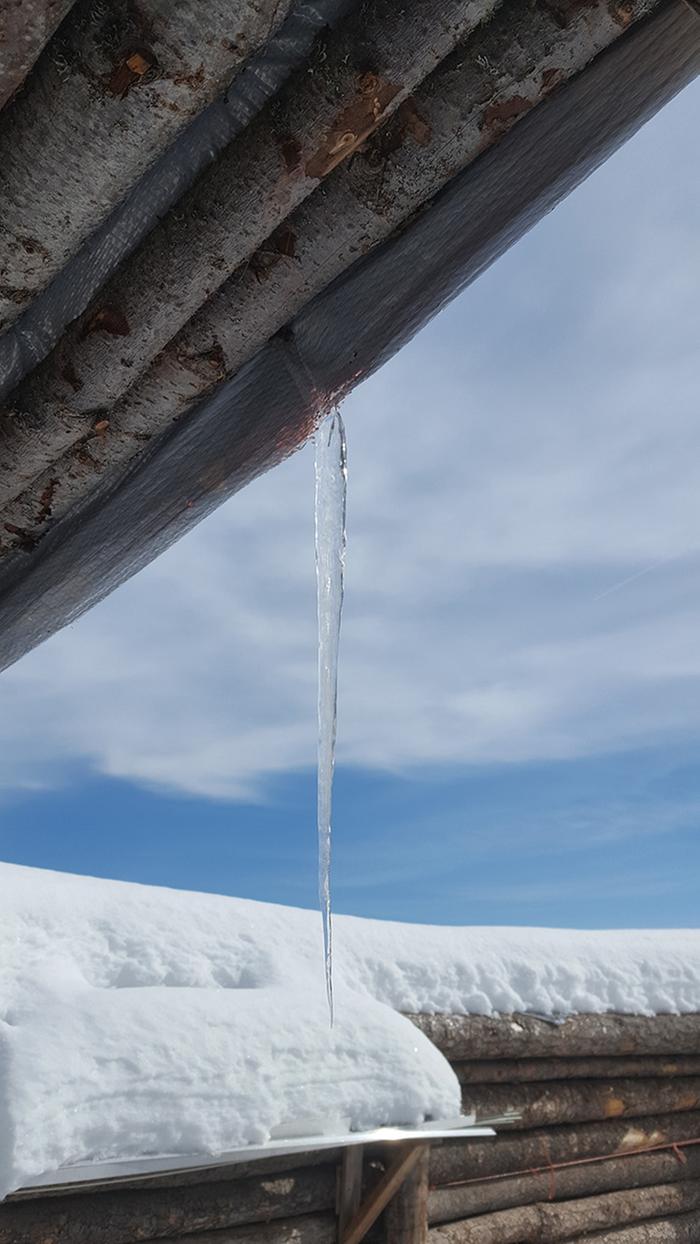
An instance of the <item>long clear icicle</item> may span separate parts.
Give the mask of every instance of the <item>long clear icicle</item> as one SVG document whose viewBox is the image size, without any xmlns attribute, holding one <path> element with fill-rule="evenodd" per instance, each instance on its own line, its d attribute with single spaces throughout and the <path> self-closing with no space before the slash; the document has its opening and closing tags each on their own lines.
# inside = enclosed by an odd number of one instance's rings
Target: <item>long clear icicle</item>
<svg viewBox="0 0 700 1244">
<path fill-rule="evenodd" d="M 317 814 L 319 886 L 319 899 L 322 913 L 325 975 L 330 1017 L 333 1024 L 333 975 L 331 907 L 331 822 L 337 715 L 338 656 L 343 599 L 346 538 L 347 451 L 344 425 L 339 410 L 335 409 L 315 432 L 315 540 L 318 624 L 318 747 Z"/>
</svg>

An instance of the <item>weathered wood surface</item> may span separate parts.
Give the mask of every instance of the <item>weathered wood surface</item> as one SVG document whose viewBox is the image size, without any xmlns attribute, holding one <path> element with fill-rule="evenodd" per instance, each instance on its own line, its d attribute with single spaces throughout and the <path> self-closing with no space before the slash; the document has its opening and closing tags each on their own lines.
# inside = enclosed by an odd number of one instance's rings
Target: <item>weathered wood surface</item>
<svg viewBox="0 0 700 1244">
<path fill-rule="evenodd" d="M 431 1225 L 543 1201 L 571 1200 L 621 1190 L 700 1179 L 700 1146 L 684 1149 L 682 1158 L 669 1150 L 605 1160 L 502 1179 L 432 1190 L 429 1197 L 428 1212 Z"/>
<path fill-rule="evenodd" d="M 347 1225 L 340 1244 L 361 1244 L 381 1214 L 416 1169 L 420 1167 L 427 1191 L 427 1177 L 425 1169 L 429 1145 L 406 1142 L 391 1147 L 389 1161 L 384 1172 L 368 1193 L 354 1216 Z"/>
<path fill-rule="evenodd" d="M 476 1108 L 478 1121 L 517 1111 L 521 1118 L 504 1126 L 522 1130 L 565 1123 L 587 1122 L 617 1117 L 644 1117 L 656 1110 L 663 1113 L 678 1111 L 694 1111 L 700 1109 L 700 1078 L 680 1077 L 675 1079 L 600 1081 L 556 1081 L 543 1084 L 468 1086 L 464 1091 L 463 1102 L 466 1110 Z"/>
<path fill-rule="evenodd" d="M 210 1232 L 206 1231 L 195 1235 L 179 1236 L 171 1239 L 169 1244 L 337 1244 L 337 1220 L 333 1214 L 305 1215 L 287 1220 L 278 1220 L 268 1223 L 257 1223 Z"/>
<path fill-rule="evenodd" d="M 700 1054 L 675 1057 L 653 1056 L 631 1056 L 575 1058 L 487 1059 L 454 1062 L 454 1070 L 462 1084 L 505 1084 L 532 1083 L 557 1080 L 596 1079 L 662 1078 L 684 1076 L 700 1077 Z"/>
<path fill-rule="evenodd" d="M 560 1024 L 549 1023 L 530 1015 L 497 1016 L 415 1015 L 408 1016 L 451 1061 L 489 1058 L 582 1057 L 629 1055 L 697 1055 L 700 1050 L 700 1014 L 644 1016 L 608 1014 L 573 1015 Z"/>
<path fill-rule="evenodd" d="M 71 6 L 73 0 L 6 0 L 0 7 L 0 110 L 21 86 L 43 48 Z"/>
<path fill-rule="evenodd" d="M 0 417 L 0 497 L 5 502 L 88 430 L 97 413 L 111 406 L 135 382 L 147 366 L 211 294 L 262 245 L 277 226 L 410 95 L 417 85 L 495 8 L 499 0 L 417 0 L 409 6 L 398 6 L 391 0 L 376 0 L 329 35 L 322 57 L 306 71 L 296 74 L 271 108 L 263 111 L 153 230 L 66 333 L 52 355 L 37 370 Z"/>
<path fill-rule="evenodd" d="M 633 1226 L 576 1237 L 570 1244 L 697 1244 L 700 1239 L 700 1212 L 691 1213 L 660 1218 Z"/>
<path fill-rule="evenodd" d="M 599 1122 L 544 1128 L 530 1132 L 501 1133 L 489 1142 L 450 1141 L 433 1148 L 431 1155 L 430 1185 L 437 1186 L 458 1180 L 522 1173 L 548 1167 L 551 1163 L 573 1161 L 593 1157 L 618 1154 L 700 1137 L 700 1113 L 694 1112 L 663 1115 L 655 1112 L 650 1116 L 631 1120 L 615 1119 Z"/>
<path fill-rule="evenodd" d="M 606 0 L 594 0 L 563 26 L 552 11 L 507 3 L 419 86 L 408 103 L 348 161 L 328 176 L 323 194 L 312 194 L 196 313 L 110 411 L 106 428 L 84 440 L 93 423 L 83 411 L 75 426 L 75 442 L 0 512 L 6 550 L 36 538 L 89 492 L 105 471 L 116 472 L 142 451 L 144 443 L 176 422 L 189 407 L 237 369 L 312 297 L 402 224 L 432 195 L 558 87 L 581 70 L 623 30 Z M 52 399 L 38 377 L 17 392 L 13 403 L 27 413 L 56 399 L 67 410 L 73 402 L 65 394 L 65 377 Z M 635 14 L 644 13 L 648 0 L 637 0 Z M 51 453 L 50 443 L 44 442 L 42 452 Z"/>
<path fill-rule="evenodd" d="M 350 1224 L 360 1208 L 362 1197 L 364 1165 L 364 1145 L 354 1145 L 346 1148 L 342 1153 L 338 1170 L 337 1211 L 339 1239 L 342 1241 Z"/>
<path fill-rule="evenodd" d="M 238 0 L 233 14 L 229 0 L 180 0 L 169 5 L 156 0 L 115 0 L 100 6 L 92 0 L 79 0 L 37 64 L 20 95 L 0 119 L 0 330 L 5 329 L 102 221 L 154 159 L 194 115 L 219 95 L 247 57 L 266 40 L 277 22 L 282 20 L 291 0 Z"/>
<path fill-rule="evenodd" d="M 428 1231 L 428 1196 L 430 1145 L 425 1145 L 414 1167 L 396 1193 L 385 1211 L 384 1223 L 386 1244 L 426 1244 Z"/>
<path fill-rule="evenodd" d="M 7 559 L 0 580 L 0 668 L 7 665 L 113 589 L 241 487 L 286 456 L 308 436 L 318 409 L 318 392 L 309 385 L 309 370 L 324 393 L 344 393 L 385 361 L 443 305 L 534 224 L 699 70 L 700 34 L 695 16 L 678 0 L 613 44 L 582 74 L 528 114 L 502 141 L 451 182 L 430 206 L 305 307 L 281 333 L 147 453 L 121 481 L 107 480 L 93 492 L 88 508 L 74 513 L 48 533 L 34 554 L 21 553 Z M 466 1049 L 460 1057 L 482 1057 L 476 1049 Z M 518 1056 L 521 1046 L 504 1050 L 502 1056 Z"/>
<path fill-rule="evenodd" d="M 0 1207 L 0 1244 L 134 1244 L 155 1239 L 171 1239 L 205 1230 L 215 1231 L 237 1226 L 335 1210 L 336 1170 L 331 1165 L 319 1168 L 232 1182 L 153 1190 L 118 1191 L 13 1202 Z"/>
<path fill-rule="evenodd" d="M 665 1185 L 611 1193 L 567 1202 L 543 1203 L 506 1210 L 435 1227 L 428 1232 L 429 1244 L 558 1244 L 589 1232 L 600 1231 L 658 1216 L 674 1215 L 700 1208 L 700 1183 Z"/>
</svg>

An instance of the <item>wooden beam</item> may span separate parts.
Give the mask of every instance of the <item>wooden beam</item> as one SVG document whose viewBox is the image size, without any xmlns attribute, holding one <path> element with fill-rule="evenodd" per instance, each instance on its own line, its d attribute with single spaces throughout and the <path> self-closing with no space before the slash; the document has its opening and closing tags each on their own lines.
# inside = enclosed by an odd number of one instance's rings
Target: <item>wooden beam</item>
<svg viewBox="0 0 700 1244">
<path fill-rule="evenodd" d="M 341 1238 L 340 1244 L 359 1244 L 409 1176 L 429 1151 L 430 1145 L 425 1142 L 416 1143 L 410 1142 L 406 1145 L 397 1146 L 397 1153 L 395 1159 L 349 1224 L 345 1233 Z"/>
<path fill-rule="evenodd" d="M 343 1240 L 349 1225 L 356 1216 L 361 1206 L 364 1150 L 363 1145 L 354 1145 L 344 1149 L 338 1171 L 337 1215 L 339 1241 Z"/>
<path fill-rule="evenodd" d="M 430 1151 L 426 1144 L 413 1169 L 387 1207 L 385 1218 L 385 1239 L 388 1244 L 427 1244 L 428 1234 L 428 1207 Z"/>
</svg>

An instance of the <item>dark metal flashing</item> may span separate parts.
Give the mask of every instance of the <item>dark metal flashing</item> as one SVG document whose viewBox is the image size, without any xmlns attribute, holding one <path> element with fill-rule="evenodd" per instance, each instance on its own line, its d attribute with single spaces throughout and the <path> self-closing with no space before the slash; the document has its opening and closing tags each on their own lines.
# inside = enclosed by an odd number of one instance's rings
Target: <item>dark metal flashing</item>
<svg viewBox="0 0 700 1244">
<path fill-rule="evenodd" d="M 149 449 L 149 453 L 116 484 L 94 494 L 88 503 L 57 523 L 32 554 L 17 554 L 0 573 L 0 668 L 8 665 L 94 604 L 157 555 L 226 498 L 302 444 L 323 409 L 386 361 L 430 318 L 553 207 L 700 71 L 700 22 L 683 0 L 672 0 L 601 55 L 585 72 L 540 104 L 494 148 L 476 160 L 400 233 L 355 266 L 303 309 L 288 326 L 234 376 Z"/>
</svg>

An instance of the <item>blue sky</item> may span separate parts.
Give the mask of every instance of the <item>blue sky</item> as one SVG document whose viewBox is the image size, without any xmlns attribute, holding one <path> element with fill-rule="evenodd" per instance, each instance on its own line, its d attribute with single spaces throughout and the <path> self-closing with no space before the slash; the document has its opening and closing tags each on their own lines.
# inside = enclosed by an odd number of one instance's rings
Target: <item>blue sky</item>
<svg viewBox="0 0 700 1244">
<path fill-rule="evenodd" d="M 341 668 L 334 891 L 338 911 L 434 922 L 610 926 L 697 925 L 700 846 L 700 445 L 698 335 L 700 171 L 687 156 L 687 133 L 700 121 L 700 85 L 684 93 L 346 403 L 350 472 L 347 587 Z M 1 676 L 4 721 L 0 724 L 0 855 L 15 862 L 237 894 L 308 906 L 315 904 L 315 609 L 313 573 L 313 464 L 309 448 L 234 499 L 102 605 Z"/>
</svg>

